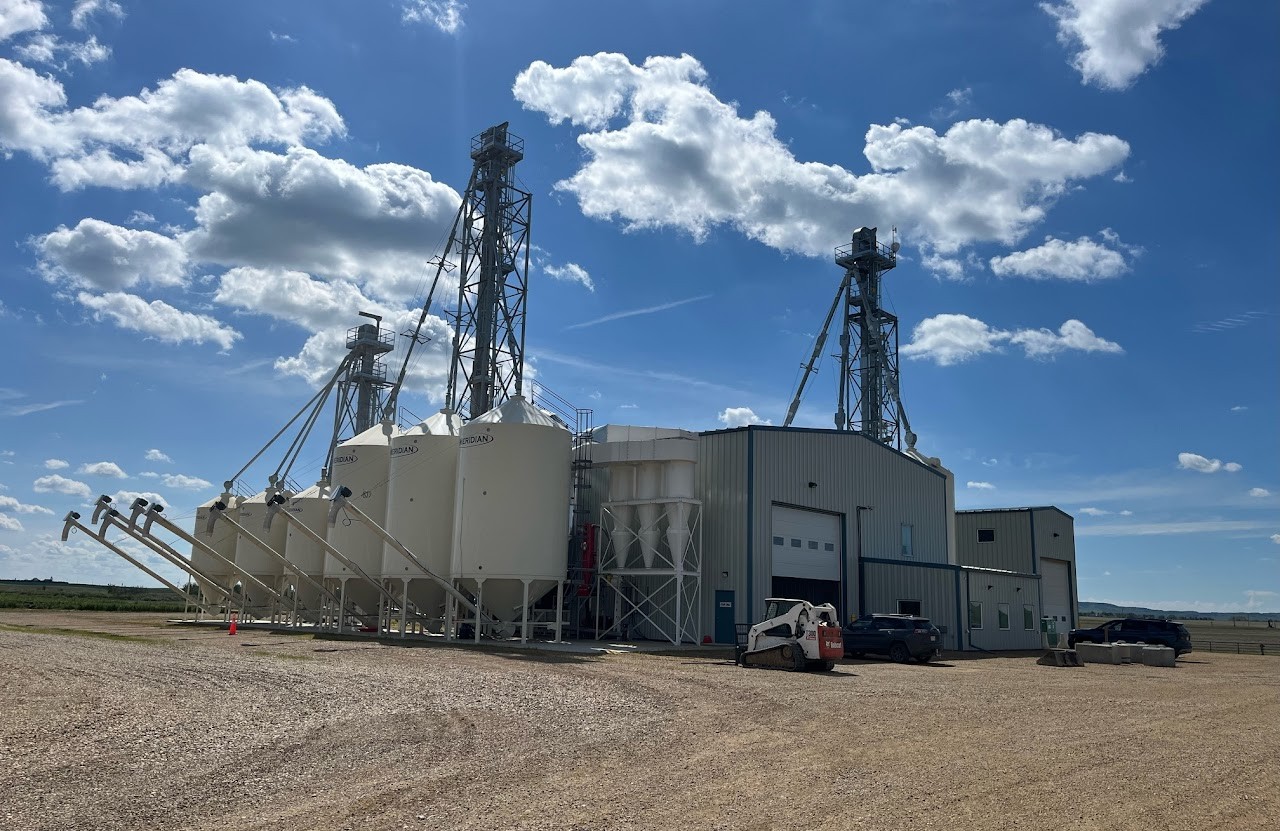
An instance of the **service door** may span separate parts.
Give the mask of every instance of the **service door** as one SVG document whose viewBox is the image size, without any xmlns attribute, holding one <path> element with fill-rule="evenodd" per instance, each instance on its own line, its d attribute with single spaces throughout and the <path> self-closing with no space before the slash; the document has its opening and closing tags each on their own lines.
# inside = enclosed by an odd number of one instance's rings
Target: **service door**
<svg viewBox="0 0 1280 831">
<path fill-rule="evenodd" d="M 793 597 L 816 603 L 831 603 L 841 610 L 841 515 L 774 505 L 772 509 L 772 592 L 774 596 Z"/>
<path fill-rule="evenodd" d="M 1041 559 L 1041 566 L 1044 615 L 1054 617 L 1057 622 L 1057 632 L 1064 636 L 1073 625 L 1069 562 L 1051 559 Z"/>
<path fill-rule="evenodd" d="M 715 639 L 718 644 L 736 644 L 735 592 L 730 590 L 716 590 L 715 595 L 716 606 L 715 613 Z"/>
</svg>

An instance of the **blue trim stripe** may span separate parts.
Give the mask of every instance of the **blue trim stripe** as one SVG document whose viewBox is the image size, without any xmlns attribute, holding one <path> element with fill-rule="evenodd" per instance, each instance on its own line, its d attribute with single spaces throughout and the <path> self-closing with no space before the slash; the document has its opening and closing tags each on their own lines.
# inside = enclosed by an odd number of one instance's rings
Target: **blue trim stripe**
<svg viewBox="0 0 1280 831">
<path fill-rule="evenodd" d="M 746 567 L 747 571 L 746 602 L 747 622 L 753 621 L 756 614 L 754 604 L 754 539 L 755 535 L 754 518 L 754 435 L 752 427 L 746 427 L 747 453 L 747 470 L 746 474 L 747 482 L 747 508 L 746 525 L 747 529 L 746 550 Z"/>
</svg>

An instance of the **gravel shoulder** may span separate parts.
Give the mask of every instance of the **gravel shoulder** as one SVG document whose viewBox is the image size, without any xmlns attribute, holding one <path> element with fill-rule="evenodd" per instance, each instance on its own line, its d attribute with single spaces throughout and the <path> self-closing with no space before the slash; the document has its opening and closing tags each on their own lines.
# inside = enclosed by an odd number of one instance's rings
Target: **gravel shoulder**
<svg viewBox="0 0 1280 831">
<path fill-rule="evenodd" d="M 1038 667 L 1031 656 L 956 660 L 928 666 L 850 660 L 828 675 L 740 669 L 727 660 L 696 656 L 535 654 L 389 645 L 243 630 L 239 633 L 165 625 L 164 616 L 60 612 L 0 611 L 0 827 L 30 829 L 407 829 L 844 828 L 907 829 L 1272 829 L 1280 826 L 1280 659 L 1194 652 L 1172 670 L 1134 666 Z"/>
</svg>

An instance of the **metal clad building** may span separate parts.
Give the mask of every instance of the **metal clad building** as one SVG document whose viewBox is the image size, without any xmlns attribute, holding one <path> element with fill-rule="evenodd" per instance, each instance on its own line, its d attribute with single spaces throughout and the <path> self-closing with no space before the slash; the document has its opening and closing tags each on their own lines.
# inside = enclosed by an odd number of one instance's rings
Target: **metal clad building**
<svg viewBox="0 0 1280 831">
<path fill-rule="evenodd" d="M 1046 506 L 1026 508 L 957 511 L 957 561 L 959 565 L 1021 573 L 1036 582 L 1034 602 L 1007 596 L 998 599 L 974 588 L 967 596 L 969 601 L 983 604 L 984 628 L 976 644 L 985 648 L 1025 648 L 1005 646 L 989 647 L 982 641 L 994 639 L 999 642 L 1020 640 L 1010 633 L 992 632 L 985 620 L 998 612 L 998 603 L 1007 603 L 1016 609 L 1033 603 L 1039 615 L 1053 617 L 1060 635 L 1078 625 L 1073 517 L 1055 507 Z M 970 586 L 979 585 L 979 578 L 972 577 Z M 1022 594 L 1031 589 L 1024 585 Z"/>
<path fill-rule="evenodd" d="M 704 506 L 704 630 L 723 643 L 732 638 L 732 623 L 752 623 L 762 614 L 765 597 L 801 593 L 808 599 L 834 602 L 844 619 L 870 609 L 860 596 L 859 556 L 894 562 L 948 564 L 947 539 L 946 478 L 938 471 L 855 432 L 754 426 L 702 434 L 699 443 L 699 494 Z M 948 615 L 955 617 L 953 599 Z"/>
</svg>

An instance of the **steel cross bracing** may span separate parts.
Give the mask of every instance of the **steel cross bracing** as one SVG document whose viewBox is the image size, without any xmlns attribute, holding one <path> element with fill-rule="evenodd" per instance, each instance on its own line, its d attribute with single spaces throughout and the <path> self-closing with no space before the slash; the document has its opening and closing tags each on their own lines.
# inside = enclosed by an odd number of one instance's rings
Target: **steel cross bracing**
<svg viewBox="0 0 1280 831">
<path fill-rule="evenodd" d="M 445 405 L 469 420 L 522 393 L 531 205 L 532 195 L 516 186 L 512 169 L 523 157 L 523 140 L 508 132 L 506 122 L 481 132 L 472 142 L 473 170 L 461 205 L 462 224 L 456 247 L 460 263 L 458 307 L 452 318 L 455 334 Z"/>
<path fill-rule="evenodd" d="M 833 322 L 839 312 L 839 369 L 835 425 L 838 430 L 857 431 L 880 442 L 901 448 L 904 434 L 909 446 L 914 445 L 899 392 L 899 351 L 898 318 L 881 306 L 881 275 L 896 266 L 897 242 L 888 248 L 876 242 L 876 228 L 860 228 L 853 232 L 851 243 L 835 249 L 835 262 L 846 270 L 816 342 L 813 353 L 803 372 L 799 385 L 783 425 L 788 427 L 794 419 L 810 375 L 814 373 Z"/>
</svg>

